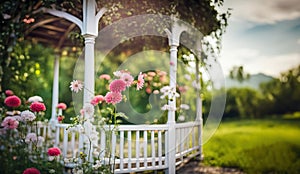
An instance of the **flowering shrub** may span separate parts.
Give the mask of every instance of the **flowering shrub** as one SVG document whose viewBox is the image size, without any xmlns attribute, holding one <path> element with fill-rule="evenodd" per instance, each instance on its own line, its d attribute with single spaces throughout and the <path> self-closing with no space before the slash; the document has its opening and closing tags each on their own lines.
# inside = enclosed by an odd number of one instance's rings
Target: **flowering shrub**
<svg viewBox="0 0 300 174">
<path fill-rule="evenodd" d="M 46 151 L 47 148 L 52 146 L 51 142 L 47 134 L 43 134 L 37 129 L 43 130 L 42 126 L 45 124 L 43 116 L 46 108 L 41 97 L 37 96 L 31 97 L 27 100 L 32 104 L 23 107 L 28 109 L 21 112 L 15 109 L 21 105 L 21 101 L 19 97 L 13 94 L 12 90 L 8 90 L 4 93 L 7 97 L 3 100 L 6 107 L 2 108 L 2 115 L 0 115 L 0 120 L 1 124 L 0 129 L 0 154 L 1 158 L 0 167 L 0 173 L 6 174 L 17 173 L 29 174 L 50 173 L 62 173 L 63 169 L 61 164 L 57 161 L 49 161 Z M 53 154 L 59 155 L 57 152 Z"/>
<path fill-rule="evenodd" d="M 99 76 L 100 80 L 104 80 L 109 85 L 104 85 L 108 88 L 104 94 L 95 95 L 92 99 L 91 97 L 90 103 L 84 105 L 81 111 L 79 116 L 72 118 L 73 122 L 72 126 L 78 126 L 81 128 L 81 132 L 88 141 L 90 143 L 85 143 L 83 150 L 80 154 L 78 158 L 72 159 L 64 159 L 64 162 L 67 164 L 71 162 L 77 164 L 73 171 L 75 173 L 93 173 L 97 172 L 104 173 L 111 173 L 114 169 L 113 160 L 111 154 L 111 144 L 107 144 L 105 151 L 101 152 L 97 152 L 98 141 L 99 137 L 98 132 L 103 129 L 104 124 L 109 123 L 110 129 L 106 131 L 107 135 L 107 139 L 106 143 L 111 143 L 110 139 L 113 132 L 117 128 L 119 121 L 118 119 L 126 117 L 125 114 L 116 111 L 115 105 L 123 101 L 126 101 L 126 97 L 122 93 L 127 89 L 134 86 L 135 89 L 138 90 L 142 89 L 144 85 L 144 74 L 140 73 L 139 74 L 136 81 L 129 71 L 122 70 L 114 72 L 115 79 L 111 79 L 109 75 L 105 74 Z M 70 87 L 71 91 L 77 93 L 83 89 L 83 84 L 77 80 L 72 80 Z M 94 157 L 94 162 L 89 161 L 91 155 L 87 149 L 93 145 L 95 151 L 91 154 L 96 154 Z M 101 153 L 105 153 L 104 155 L 109 158 L 108 164 L 104 164 L 99 158 Z M 97 107 L 95 111 L 95 106 L 99 106 L 99 111 Z M 89 121 L 93 121 L 93 125 L 90 124 Z M 86 134 L 87 130 L 90 134 Z M 100 125 L 97 127 L 94 125 Z"/>
</svg>

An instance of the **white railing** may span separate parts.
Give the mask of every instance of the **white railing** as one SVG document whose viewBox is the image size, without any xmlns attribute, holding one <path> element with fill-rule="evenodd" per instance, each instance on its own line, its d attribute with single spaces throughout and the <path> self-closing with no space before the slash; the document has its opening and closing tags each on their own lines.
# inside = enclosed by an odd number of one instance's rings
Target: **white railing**
<svg viewBox="0 0 300 174">
<path fill-rule="evenodd" d="M 99 133 L 100 138 L 98 144 L 100 145 L 95 150 L 99 152 L 100 161 L 104 164 L 114 164 L 115 173 L 126 173 L 150 170 L 160 170 L 168 168 L 168 166 L 166 154 L 168 154 L 168 124 L 162 124 L 160 125 L 119 125 L 115 130 L 109 129 L 113 127 L 105 126 Z M 199 135 L 198 130 L 201 123 L 191 122 L 185 123 L 178 123 L 175 125 L 176 135 L 176 144 L 174 144 L 174 148 L 176 151 L 176 165 L 181 164 L 188 157 L 192 157 L 200 154 L 200 146 L 198 142 Z M 63 158 L 71 158 L 78 157 L 79 151 L 82 147 L 83 142 L 78 129 L 76 128 L 66 129 L 70 126 L 67 124 L 56 124 L 55 141 L 55 145 L 61 149 Z M 107 152 L 111 152 L 110 156 Z"/>
</svg>

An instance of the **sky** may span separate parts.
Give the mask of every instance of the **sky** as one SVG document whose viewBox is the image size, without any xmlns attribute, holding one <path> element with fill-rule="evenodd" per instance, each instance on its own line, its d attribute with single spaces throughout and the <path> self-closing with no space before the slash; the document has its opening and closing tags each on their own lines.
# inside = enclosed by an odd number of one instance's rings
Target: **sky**
<svg viewBox="0 0 300 174">
<path fill-rule="evenodd" d="M 279 77 L 280 73 L 286 71 L 291 68 L 295 67 L 300 64 L 300 4 L 299 0 L 225 0 L 224 6 L 227 8 L 232 8 L 228 27 L 225 34 L 223 35 L 222 48 L 219 61 L 223 69 L 224 74 L 228 75 L 233 66 L 243 66 L 245 71 L 246 72 L 252 74 L 263 73 L 275 77 Z"/>
</svg>

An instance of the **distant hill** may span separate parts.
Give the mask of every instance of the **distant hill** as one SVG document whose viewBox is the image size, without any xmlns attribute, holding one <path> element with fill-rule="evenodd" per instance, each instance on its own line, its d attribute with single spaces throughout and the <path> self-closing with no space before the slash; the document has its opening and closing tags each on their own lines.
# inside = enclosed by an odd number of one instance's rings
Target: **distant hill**
<svg viewBox="0 0 300 174">
<path fill-rule="evenodd" d="M 271 76 L 269 76 L 262 73 L 260 73 L 258 74 L 250 75 L 250 77 L 249 79 L 244 81 L 241 83 L 234 79 L 232 79 L 229 77 L 228 77 L 225 79 L 226 83 L 226 88 L 237 87 L 250 87 L 255 89 L 259 89 L 259 85 L 262 83 L 268 82 L 272 80 L 274 78 Z"/>
</svg>

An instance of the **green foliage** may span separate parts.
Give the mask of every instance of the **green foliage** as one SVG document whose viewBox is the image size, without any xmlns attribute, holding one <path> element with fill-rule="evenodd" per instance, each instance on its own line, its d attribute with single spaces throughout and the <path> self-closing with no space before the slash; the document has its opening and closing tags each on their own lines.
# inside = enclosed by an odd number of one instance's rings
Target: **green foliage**
<svg viewBox="0 0 300 174">
<path fill-rule="evenodd" d="M 250 78 L 250 74 L 246 73 L 243 68 L 243 66 L 235 66 L 235 68 L 234 66 L 230 72 L 230 78 L 233 79 L 237 79 L 240 83 Z"/>
<path fill-rule="evenodd" d="M 257 174 L 262 173 L 298 173 L 300 170 L 300 145 L 298 136 L 300 132 L 299 126 L 300 120 L 276 120 L 244 120 L 221 123 L 220 127 L 214 135 L 204 146 L 204 152 L 205 156 L 204 161 L 205 165 L 210 165 L 232 167 L 236 167 L 241 169 L 248 173 L 253 173 Z"/>
</svg>

